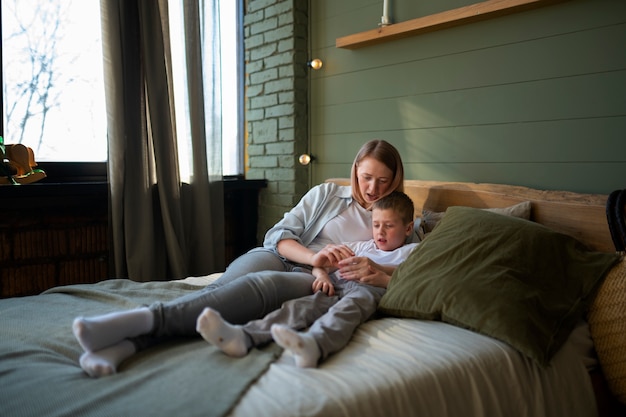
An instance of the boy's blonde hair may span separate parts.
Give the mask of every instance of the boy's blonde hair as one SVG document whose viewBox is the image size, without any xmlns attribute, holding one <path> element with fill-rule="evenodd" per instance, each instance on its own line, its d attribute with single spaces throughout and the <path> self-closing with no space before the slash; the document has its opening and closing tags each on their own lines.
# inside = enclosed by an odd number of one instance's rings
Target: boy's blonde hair
<svg viewBox="0 0 626 417">
<path fill-rule="evenodd" d="M 372 210 L 378 209 L 382 210 L 391 209 L 399 214 L 405 225 L 408 224 L 414 220 L 414 206 L 413 202 L 408 195 L 400 191 L 394 191 L 386 196 L 374 202 L 372 206 Z"/>
</svg>

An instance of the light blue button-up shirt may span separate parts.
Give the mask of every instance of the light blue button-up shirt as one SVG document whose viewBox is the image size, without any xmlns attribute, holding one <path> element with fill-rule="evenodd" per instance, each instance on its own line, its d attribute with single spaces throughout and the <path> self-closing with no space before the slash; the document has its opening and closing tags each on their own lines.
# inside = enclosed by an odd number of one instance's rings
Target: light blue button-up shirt
<svg viewBox="0 0 626 417">
<path fill-rule="evenodd" d="M 350 186 L 340 186 L 334 183 L 323 183 L 310 189 L 296 206 L 284 215 L 280 221 L 266 233 L 263 246 L 277 252 L 277 243 L 284 239 L 292 239 L 307 247 L 321 231 L 327 222 L 349 207 L 353 202 Z"/>
</svg>

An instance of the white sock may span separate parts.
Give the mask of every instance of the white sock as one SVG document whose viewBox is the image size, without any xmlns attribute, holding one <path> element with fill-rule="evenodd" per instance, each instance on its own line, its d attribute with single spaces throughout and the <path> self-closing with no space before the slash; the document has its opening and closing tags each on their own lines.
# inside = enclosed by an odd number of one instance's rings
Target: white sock
<svg viewBox="0 0 626 417">
<path fill-rule="evenodd" d="M 152 312 L 146 307 L 136 309 L 111 313 L 104 315 L 86 318 L 82 317 L 77 317 L 73 323 L 73 331 L 75 336 L 82 347 L 87 352 L 95 352 L 116 344 L 126 339 L 148 333 L 152 330 L 154 323 L 154 318 Z"/>
<path fill-rule="evenodd" d="M 118 367 L 121 362 L 135 353 L 136 349 L 133 343 L 127 340 L 123 340 L 117 344 L 95 352 L 86 352 L 82 354 L 79 361 L 82 369 L 91 377 L 98 377 L 110 375 L 116 373 Z"/>
<path fill-rule="evenodd" d="M 218 311 L 212 309 L 208 307 L 198 316 L 196 329 L 206 341 L 216 346 L 229 356 L 236 357 L 241 357 L 247 355 L 249 348 L 248 339 L 241 326 L 230 324 L 223 319 Z"/>
<path fill-rule="evenodd" d="M 271 327 L 271 334 L 276 343 L 293 354 L 297 366 L 304 368 L 313 368 L 317 366 L 321 353 L 316 341 L 313 337 L 305 333 L 299 333 L 286 326 L 274 323 Z"/>
</svg>

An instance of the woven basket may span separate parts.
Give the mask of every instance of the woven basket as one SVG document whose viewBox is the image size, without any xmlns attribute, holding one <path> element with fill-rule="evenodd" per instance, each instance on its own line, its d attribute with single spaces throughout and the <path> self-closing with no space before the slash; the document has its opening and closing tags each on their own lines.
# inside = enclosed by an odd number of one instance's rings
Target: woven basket
<svg viewBox="0 0 626 417">
<path fill-rule="evenodd" d="M 621 403 L 626 404 L 626 258 L 623 257 L 620 262 L 611 269 L 605 278 L 589 310 L 588 319 L 591 334 L 601 367 L 611 391 Z"/>
</svg>

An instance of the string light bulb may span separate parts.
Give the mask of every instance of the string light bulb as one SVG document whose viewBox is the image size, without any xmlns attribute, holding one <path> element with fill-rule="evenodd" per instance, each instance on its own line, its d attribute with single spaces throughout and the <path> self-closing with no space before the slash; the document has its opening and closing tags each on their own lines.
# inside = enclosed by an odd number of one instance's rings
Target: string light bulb
<svg viewBox="0 0 626 417">
<path fill-rule="evenodd" d="M 318 70 L 322 68 L 323 64 L 322 60 L 318 58 L 316 58 L 308 62 L 308 66 L 315 70 Z"/>
<path fill-rule="evenodd" d="M 310 164 L 313 159 L 315 158 L 308 154 L 303 154 L 299 156 L 298 160 L 301 165 L 306 166 Z"/>
</svg>

